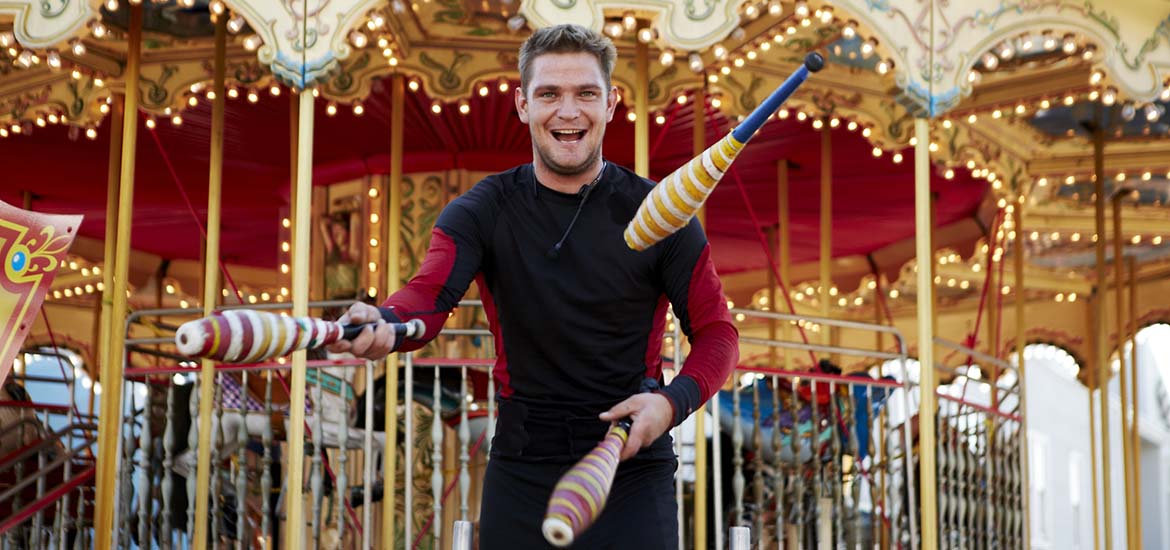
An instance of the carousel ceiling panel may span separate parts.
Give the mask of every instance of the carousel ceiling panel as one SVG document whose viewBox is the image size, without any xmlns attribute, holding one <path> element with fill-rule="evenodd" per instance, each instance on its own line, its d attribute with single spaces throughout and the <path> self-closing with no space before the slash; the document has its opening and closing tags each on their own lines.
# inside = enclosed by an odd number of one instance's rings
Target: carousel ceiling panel
<svg viewBox="0 0 1170 550">
<path fill-rule="evenodd" d="M 1163 90 L 1170 60 L 1170 43 L 1163 38 L 1170 10 L 1163 0 L 1134 0 L 1126 2 L 1106 2 L 1102 0 L 1035 2 L 1007 5 L 999 0 L 972 0 L 964 2 L 922 2 L 918 0 L 892 0 L 884 2 L 861 0 L 841 0 L 834 3 L 839 9 L 860 20 L 863 27 L 872 32 L 882 51 L 892 58 L 904 102 L 914 111 L 933 116 L 953 108 L 971 91 L 973 79 L 970 71 L 980 63 L 982 54 L 1018 39 L 1028 42 L 1021 50 L 1026 56 L 1039 44 L 1041 49 L 1051 51 L 1061 47 L 1066 33 L 1094 43 L 1102 55 L 1098 56 L 1110 82 L 1114 84 L 1122 95 L 1141 101 L 1151 100 Z"/>
<path fill-rule="evenodd" d="M 26 48 L 47 48 L 56 47 L 88 32 L 87 26 L 97 13 L 101 4 L 100 0 L 7 0 L 0 4 L 0 21 L 11 18 L 13 28 L 0 30 L 0 45 L 6 48 L 12 45 L 9 41 L 13 40 Z"/>
<path fill-rule="evenodd" d="M 532 25 L 537 28 L 562 23 L 576 23 L 599 32 L 620 33 L 607 28 L 606 12 L 621 15 L 622 22 L 610 21 L 608 25 L 622 25 L 627 32 L 633 32 L 638 26 L 637 18 L 651 21 L 650 29 L 668 47 L 684 51 L 702 50 L 720 41 L 739 25 L 741 8 L 750 9 L 758 15 L 760 10 L 756 3 L 743 0 L 728 0 L 721 2 L 710 0 L 659 0 L 651 3 L 628 0 L 522 0 L 520 10 Z"/>
</svg>

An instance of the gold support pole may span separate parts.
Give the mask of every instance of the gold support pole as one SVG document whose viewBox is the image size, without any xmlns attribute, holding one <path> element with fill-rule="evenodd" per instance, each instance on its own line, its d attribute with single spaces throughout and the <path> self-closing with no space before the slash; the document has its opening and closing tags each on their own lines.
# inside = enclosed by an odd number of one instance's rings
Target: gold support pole
<svg viewBox="0 0 1170 550">
<path fill-rule="evenodd" d="M 931 200 L 929 152 L 930 134 L 928 120 L 916 117 L 915 174 L 916 251 L 919 268 L 917 272 L 917 285 L 918 343 L 920 364 L 919 449 L 921 536 L 921 549 L 926 550 L 936 550 L 938 546 L 936 448 L 935 412 L 937 405 L 933 342 L 934 333 L 931 316 L 931 305 L 933 292 L 931 270 L 921 267 L 931 265 L 933 261 L 930 212 Z"/>
<path fill-rule="evenodd" d="M 224 137 L 225 91 L 226 17 L 220 16 L 215 24 L 215 47 L 213 88 L 214 94 L 210 143 L 207 225 L 207 235 L 204 252 L 203 297 L 203 312 L 206 317 L 214 312 L 220 295 L 220 283 L 219 274 L 222 178 Z M 215 385 L 215 361 L 204 358 L 201 362 L 199 405 L 199 419 L 196 478 L 195 523 L 192 545 L 196 548 L 206 548 L 216 545 L 217 541 L 208 541 L 209 478 L 211 461 L 212 414 Z"/>
<path fill-rule="evenodd" d="M 121 93 L 114 93 L 110 119 L 110 144 L 108 160 L 106 215 L 104 242 L 101 303 L 99 319 L 95 328 L 98 351 L 95 357 L 96 367 L 103 370 L 108 356 L 110 334 L 110 323 L 113 289 L 113 279 L 116 262 L 115 258 L 116 252 L 115 248 L 118 225 L 120 175 L 121 171 L 121 155 L 125 96 Z M 90 386 L 91 393 L 88 412 L 92 417 L 94 401 L 93 397 L 94 385 Z"/>
<path fill-rule="evenodd" d="M 644 178 L 649 177 L 649 124 L 648 105 L 649 83 L 649 45 L 640 40 L 636 40 L 635 53 L 635 87 L 634 94 L 635 132 L 635 173 Z"/>
<path fill-rule="evenodd" d="M 821 288 L 820 299 L 820 315 L 826 318 L 830 317 L 830 307 L 832 281 L 831 268 L 832 192 L 832 180 L 831 159 L 832 149 L 830 127 L 826 123 L 821 131 L 821 161 L 820 226 L 819 275 Z M 827 326 L 822 326 L 821 343 L 828 344 L 832 343 L 831 334 L 831 329 Z M 836 363 L 836 355 L 830 357 Z"/>
<path fill-rule="evenodd" d="M 1096 289 L 1094 318 L 1095 352 L 1095 367 L 1099 375 L 1096 385 L 1100 392 L 1100 428 L 1102 483 L 1101 501 L 1104 515 L 1103 524 L 1104 548 L 1108 550 L 1112 548 L 1111 474 L 1109 420 L 1110 422 L 1108 384 L 1111 377 L 1109 362 L 1105 318 L 1105 301 L 1107 290 L 1105 205 L 1104 140 L 1101 107 L 1097 105 L 1093 133 L 1094 145 L 1095 213 Z"/>
<path fill-rule="evenodd" d="M 384 240 L 387 252 L 386 281 L 387 297 L 401 287 L 400 258 L 402 207 L 402 180 L 405 80 L 402 74 L 397 73 L 391 76 L 391 163 L 388 190 L 389 207 L 386 219 Z M 384 462 L 384 486 L 388 488 L 384 493 L 382 532 L 383 548 L 392 549 L 395 539 L 395 529 L 398 415 L 398 377 L 397 356 L 392 354 L 385 361 L 386 392 L 385 397 L 385 415 L 387 456 Z"/>
<path fill-rule="evenodd" d="M 118 218 L 113 283 L 104 287 L 112 294 L 109 319 L 107 355 L 101 369 L 102 394 L 98 441 L 99 445 L 96 497 L 95 523 L 96 549 L 103 550 L 111 549 L 114 533 L 115 491 L 117 483 L 117 447 L 122 424 L 122 395 L 125 340 L 122 332 L 126 317 L 130 244 L 133 200 L 139 90 L 137 84 L 140 71 L 142 27 L 142 5 L 130 5 L 125 81 L 134 84 L 126 87 L 122 140 Z"/>
<path fill-rule="evenodd" d="M 1090 367 L 1086 377 L 1088 388 L 1088 401 L 1090 434 L 1091 482 L 1093 510 L 1094 550 L 1100 549 L 1100 501 L 1098 483 L 1097 427 L 1095 408 L 1095 390 L 1098 374 L 1096 370 Z M 1098 308 L 1095 303 L 1100 297 L 1095 296 L 1090 300 L 1086 301 L 1086 313 L 1085 318 L 1090 326 L 1086 327 L 1086 332 L 1093 334 L 1094 330 L 1092 325 L 1096 323 L 1095 318 Z M 1092 357 L 1096 357 L 1096 348 L 1097 344 L 1095 338 L 1090 338 Z"/>
<path fill-rule="evenodd" d="M 1139 394 L 1137 352 L 1137 345 L 1136 336 L 1139 329 L 1137 307 L 1136 260 L 1131 257 L 1127 259 L 1129 286 L 1129 318 L 1130 358 L 1132 398 L 1132 418 L 1131 433 L 1132 441 L 1131 446 L 1132 452 L 1131 457 L 1133 468 L 1133 497 L 1135 504 L 1133 514 L 1135 527 L 1136 539 L 1130 541 L 1130 550 L 1141 550 L 1143 546 L 1142 533 L 1142 523 L 1141 494 L 1142 490 L 1140 457 L 1141 451 L 1139 424 L 1140 411 L 1138 398 Z"/>
<path fill-rule="evenodd" d="M 1121 202 L 1124 195 L 1118 190 L 1111 196 L 1113 231 L 1113 255 L 1115 302 L 1115 318 L 1117 350 L 1119 365 L 1119 379 L 1121 407 L 1121 433 L 1126 527 L 1128 548 L 1133 548 L 1133 542 L 1137 537 L 1134 528 L 1133 517 L 1136 504 L 1133 500 L 1133 488 L 1135 484 L 1132 468 L 1132 439 L 1130 435 L 1131 414 L 1129 406 L 1129 396 L 1131 384 L 1127 371 L 1127 359 L 1124 350 L 1126 330 L 1124 245 L 1122 239 Z"/>
<path fill-rule="evenodd" d="M 292 295 L 294 316 L 304 316 L 308 315 L 309 282 L 310 224 L 313 140 L 314 124 L 314 98 L 310 89 L 304 89 L 299 93 L 297 177 L 294 195 L 295 213 L 292 266 Z M 305 430 L 304 418 L 306 350 L 299 350 L 292 354 L 289 427 L 288 434 L 288 497 L 286 501 L 286 527 L 285 543 L 287 548 L 299 549 L 304 547 L 305 515 L 303 511 L 304 439 Z M 388 487 L 386 491 L 393 491 L 393 487 Z"/>
<path fill-rule="evenodd" d="M 1022 510 L 1025 516 L 1023 524 L 1024 548 L 1031 548 L 1030 509 L 1029 455 L 1027 433 L 1026 386 L 1025 349 L 1027 344 L 1026 335 L 1026 303 L 1024 289 L 1025 254 L 1024 245 L 1023 219 L 1024 195 L 1020 194 L 1016 203 L 1013 214 L 1016 237 L 1013 243 L 1014 270 L 1015 302 L 1016 347 L 1017 359 L 1017 377 L 1019 389 L 1018 406 L 1021 419 L 1018 434 L 1021 447 L 1020 470 L 1022 478 Z"/>
<path fill-rule="evenodd" d="M 705 550 L 707 541 L 707 503 L 708 487 L 707 483 L 708 453 L 705 431 L 706 404 L 704 403 L 694 415 L 695 423 L 695 459 L 696 477 L 694 485 L 694 510 L 693 531 L 694 535 L 693 546 L 696 550 Z M 706 122 L 706 95 L 704 86 L 701 82 L 696 88 L 692 97 L 693 120 L 692 137 L 693 154 L 698 157 L 707 149 L 705 128 Z M 706 207 L 704 204 L 696 214 L 702 226 L 706 229 Z"/>
<path fill-rule="evenodd" d="M 780 159 L 777 164 L 778 196 L 777 194 L 778 227 L 777 239 L 779 252 L 779 271 L 781 287 L 786 290 L 790 288 L 790 268 L 791 260 L 790 239 L 791 227 L 789 203 L 790 191 L 789 171 L 790 165 L 788 159 Z M 792 341 L 792 327 L 790 322 L 784 321 L 781 326 L 781 334 L 784 341 Z M 785 347 L 782 352 L 784 361 L 784 370 L 789 371 L 793 370 L 791 350 Z M 780 303 L 787 304 L 787 296 L 778 296 L 782 299 L 773 306 L 777 312 L 787 313 L 781 309 Z"/>
</svg>

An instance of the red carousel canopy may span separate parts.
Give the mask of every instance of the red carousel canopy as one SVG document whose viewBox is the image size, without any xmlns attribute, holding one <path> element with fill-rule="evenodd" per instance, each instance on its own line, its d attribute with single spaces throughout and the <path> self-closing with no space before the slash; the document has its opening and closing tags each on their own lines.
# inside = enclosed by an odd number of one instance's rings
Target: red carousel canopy
<svg viewBox="0 0 1170 550">
<path fill-rule="evenodd" d="M 777 218 L 777 161 L 790 160 L 791 250 L 794 264 L 817 260 L 822 131 L 792 117 L 770 120 L 743 153 L 708 202 L 708 229 L 718 270 L 724 274 L 764 268 L 767 262 L 753 225 L 775 226 Z M 226 263 L 272 268 L 277 265 L 278 222 L 289 206 L 290 94 L 286 91 L 276 98 L 265 92 L 255 105 L 242 98 L 227 101 L 224 174 L 222 256 Z M 201 233 L 183 195 L 184 190 L 200 219 L 205 217 L 211 109 L 207 101 L 182 113 L 181 126 L 161 119 L 153 131 L 140 118 L 133 223 L 132 248 L 171 259 L 199 259 Z M 868 254 L 913 236 L 913 150 L 906 149 L 902 163 L 893 162 L 893 151 L 874 157 L 871 143 L 843 122 L 832 131 L 833 257 Z M 104 232 L 109 119 L 95 140 L 62 126 L 51 126 L 5 140 L 0 155 L 7 172 L 0 199 L 20 205 L 22 191 L 32 191 L 36 211 L 85 214 L 80 235 L 101 239 Z M 531 160 L 529 132 L 516 116 L 511 92 L 494 91 L 471 99 L 469 115 L 448 103 L 437 116 L 424 92 L 407 92 L 405 115 L 404 173 L 458 168 L 497 171 Z M 390 96 L 388 86 L 377 86 L 358 117 L 345 105 L 330 117 L 322 101 L 315 112 L 314 185 L 326 185 L 390 171 Z M 664 124 L 650 124 L 651 178 L 660 179 L 692 157 L 693 107 L 674 103 L 663 112 Z M 932 186 L 939 197 L 936 215 L 939 227 L 977 216 L 988 185 L 964 172 L 948 180 L 935 170 Z M 620 105 L 603 144 L 606 158 L 626 166 L 634 166 L 634 126 Z M 728 130 L 728 120 L 715 109 L 708 108 L 708 143 Z M 736 180 L 741 181 L 757 220 L 750 217 Z"/>
</svg>

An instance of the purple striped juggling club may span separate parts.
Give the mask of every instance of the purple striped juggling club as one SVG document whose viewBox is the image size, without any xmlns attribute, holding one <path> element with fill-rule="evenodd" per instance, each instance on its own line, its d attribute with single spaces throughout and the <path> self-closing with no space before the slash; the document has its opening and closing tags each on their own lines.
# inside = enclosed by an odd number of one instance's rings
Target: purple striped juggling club
<svg viewBox="0 0 1170 550">
<path fill-rule="evenodd" d="M 567 547 L 586 529 L 593 523 L 600 514 L 608 497 L 620 459 L 621 452 L 626 444 L 632 422 L 628 419 L 621 419 L 610 429 L 603 440 L 577 463 L 564 473 L 553 490 L 542 526 L 542 533 L 549 543 L 559 548 Z"/>
</svg>

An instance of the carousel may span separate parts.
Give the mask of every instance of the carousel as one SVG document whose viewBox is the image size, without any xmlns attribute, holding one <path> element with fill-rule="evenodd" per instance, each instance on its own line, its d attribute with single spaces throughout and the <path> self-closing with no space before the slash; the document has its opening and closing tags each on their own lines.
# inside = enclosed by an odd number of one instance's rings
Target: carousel
<svg viewBox="0 0 1170 550">
<path fill-rule="evenodd" d="M 721 391 L 675 431 L 681 548 L 1170 548 L 1170 227 L 1170 6 L 1156 0 L 1015 2 L 736 0 L 294 0 L 3 0 L 0 11 L 0 248 L 5 256 L 5 334 L 0 352 L 0 545 L 7 548 L 474 548 L 482 478 L 495 427 L 497 343 L 473 289 L 426 348 L 374 362 L 281 344 L 202 359 L 183 348 L 182 324 L 215 314 L 233 331 L 258 319 L 335 318 L 355 299 L 379 303 L 418 271 L 441 208 L 486 176 L 532 160 L 531 140 L 514 107 L 519 45 L 534 29 L 571 21 L 611 36 L 620 54 L 612 77 L 622 96 L 603 143 L 606 158 L 663 184 L 738 128 L 750 138 L 698 211 L 740 335 L 740 363 Z M 669 314 L 660 357 L 669 376 L 688 354 L 687 335 Z M 795 75 L 808 78 L 777 106 L 767 98 Z M 823 57 L 823 70 L 808 71 L 808 53 Z"/>
</svg>

